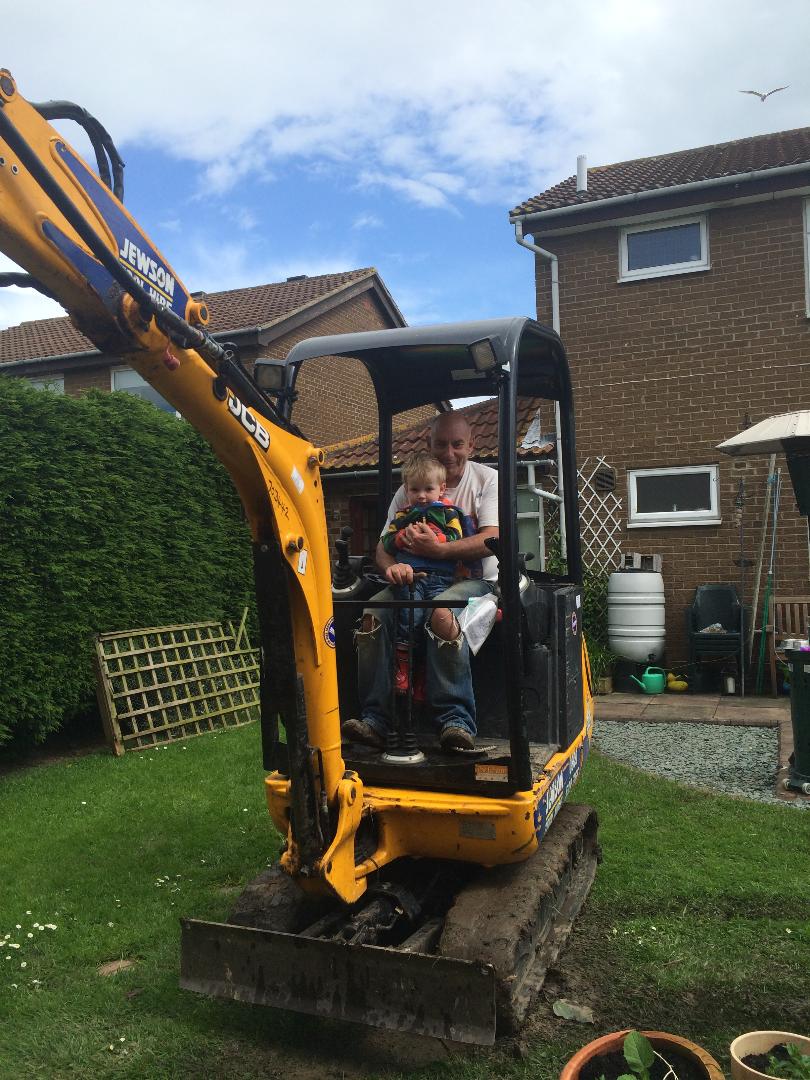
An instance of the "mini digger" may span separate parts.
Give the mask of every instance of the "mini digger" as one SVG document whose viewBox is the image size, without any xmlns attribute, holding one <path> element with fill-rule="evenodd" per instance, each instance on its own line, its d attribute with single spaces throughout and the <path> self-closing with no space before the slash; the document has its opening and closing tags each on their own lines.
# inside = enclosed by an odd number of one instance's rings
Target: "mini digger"
<svg viewBox="0 0 810 1080">
<path fill-rule="evenodd" d="M 87 112 L 67 102 L 30 103 L 21 96 L 9 71 L 0 72 L 0 249 L 25 271 L 0 276 L 0 283 L 35 287 L 62 303 L 74 323 L 100 350 L 122 358 L 203 434 L 234 480 L 251 530 L 261 647 L 261 728 L 268 812 L 284 838 L 280 861 L 248 885 L 225 923 L 183 919 L 180 986 L 196 992 L 469 1043 L 486 1044 L 519 1025 L 588 893 L 598 862 L 594 810 L 565 802 L 587 756 L 594 724 L 590 677 L 583 634 L 573 407 L 567 359 L 557 334 L 526 317 L 305 339 L 282 361 L 258 361 L 250 374 L 233 349 L 209 335 L 207 305 L 192 296 L 123 206 L 122 163 L 108 134 Z M 472 662 L 479 731 L 477 749 L 447 753 L 407 703 L 386 753 L 341 741 L 341 721 L 359 715 L 353 630 L 380 585 L 369 559 L 349 554 L 345 535 L 331 567 L 321 477 L 324 454 L 297 429 L 293 417 L 298 372 L 312 357 L 355 357 L 369 373 L 378 400 L 379 527 L 393 491 L 392 433 L 399 414 L 474 394 L 497 402 L 499 489 L 499 620 Z M 562 549 L 553 574 L 543 559 L 535 570 L 520 549 L 519 473 L 528 458 L 521 439 L 540 406 L 556 410 L 558 432 L 546 464 L 555 477 Z M 96 153 L 95 172 L 48 122 L 62 118 L 81 123 Z"/>
</svg>

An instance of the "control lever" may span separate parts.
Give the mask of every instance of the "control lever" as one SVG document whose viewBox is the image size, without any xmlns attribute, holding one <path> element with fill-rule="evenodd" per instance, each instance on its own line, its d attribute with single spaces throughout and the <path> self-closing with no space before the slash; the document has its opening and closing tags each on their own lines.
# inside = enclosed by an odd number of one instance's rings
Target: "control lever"
<svg viewBox="0 0 810 1080">
<path fill-rule="evenodd" d="M 406 673 L 407 671 L 407 689 L 404 705 L 404 714 L 397 708 L 396 678 L 392 677 L 390 726 L 383 761 L 409 765 L 419 764 L 425 760 L 425 756 L 418 746 L 414 725 L 413 715 L 414 609 L 415 604 L 413 584 L 408 584 L 408 624 Z M 422 578 L 426 574 L 417 572 L 413 578 Z M 394 672 L 396 669 L 396 649 L 394 655 Z"/>
<path fill-rule="evenodd" d="M 349 547 L 353 531 L 350 526 L 345 526 L 341 529 L 340 538 L 335 541 L 337 556 L 334 566 L 332 584 L 334 590 L 345 590 L 350 588 L 357 582 L 358 578 L 351 566 L 349 560 Z"/>
</svg>

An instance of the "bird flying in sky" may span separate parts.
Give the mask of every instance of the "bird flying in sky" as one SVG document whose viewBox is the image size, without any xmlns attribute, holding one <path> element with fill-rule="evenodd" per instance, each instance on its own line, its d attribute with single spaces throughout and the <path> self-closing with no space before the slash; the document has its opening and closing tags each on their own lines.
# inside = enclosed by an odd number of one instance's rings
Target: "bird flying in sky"
<svg viewBox="0 0 810 1080">
<path fill-rule="evenodd" d="M 763 102 L 771 95 L 785 89 L 790 85 L 787 86 L 779 87 L 764 93 L 754 90 L 742 90 L 738 92 L 755 95 Z"/>
</svg>

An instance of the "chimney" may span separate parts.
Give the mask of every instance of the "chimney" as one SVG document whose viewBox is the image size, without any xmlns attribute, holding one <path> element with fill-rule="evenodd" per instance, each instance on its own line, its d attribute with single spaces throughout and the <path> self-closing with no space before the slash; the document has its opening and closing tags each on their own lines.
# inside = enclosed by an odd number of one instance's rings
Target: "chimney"
<svg viewBox="0 0 810 1080">
<path fill-rule="evenodd" d="M 586 155 L 579 155 L 577 158 L 577 194 L 587 192 L 587 159 Z"/>
</svg>

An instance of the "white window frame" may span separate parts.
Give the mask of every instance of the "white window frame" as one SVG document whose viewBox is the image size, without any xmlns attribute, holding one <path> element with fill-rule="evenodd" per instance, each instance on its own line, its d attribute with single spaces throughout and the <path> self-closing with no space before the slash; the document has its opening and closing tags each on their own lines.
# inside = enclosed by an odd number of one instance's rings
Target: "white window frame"
<svg viewBox="0 0 810 1080">
<path fill-rule="evenodd" d="M 628 500 L 628 513 L 627 528 L 673 527 L 703 525 L 718 525 L 722 523 L 719 505 L 719 465 L 685 466 L 627 470 Z M 641 513 L 637 509 L 637 496 L 636 477 L 707 473 L 710 478 L 710 506 L 707 510 L 699 511 L 694 510 L 669 512 Z"/>
<path fill-rule="evenodd" d="M 58 373 L 54 373 L 41 377 L 28 377 L 27 380 L 34 388 L 49 390 L 52 392 L 64 394 L 65 390 L 64 383 L 64 374 Z"/>
<path fill-rule="evenodd" d="M 710 270 L 710 259 L 707 214 L 698 214 L 686 217 L 666 218 L 642 225 L 629 225 L 620 228 L 619 245 L 619 282 L 661 277 Z M 669 264 L 653 267 L 645 267 L 634 270 L 628 270 L 628 250 L 627 239 L 629 235 L 696 223 L 700 225 L 701 260 Z"/>
<path fill-rule="evenodd" d="M 117 390 L 115 383 L 115 377 L 116 373 L 131 372 L 138 374 L 130 365 L 117 365 L 110 368 L 110 392 L 126 392 L 126 390 Z M 176 410 L 160 410 L 170 415 L 174 415 L 177 418 L 182 418 L 181 413 Z M 147 380 L 143 380 L 145 384 Z"/>
</svg>

